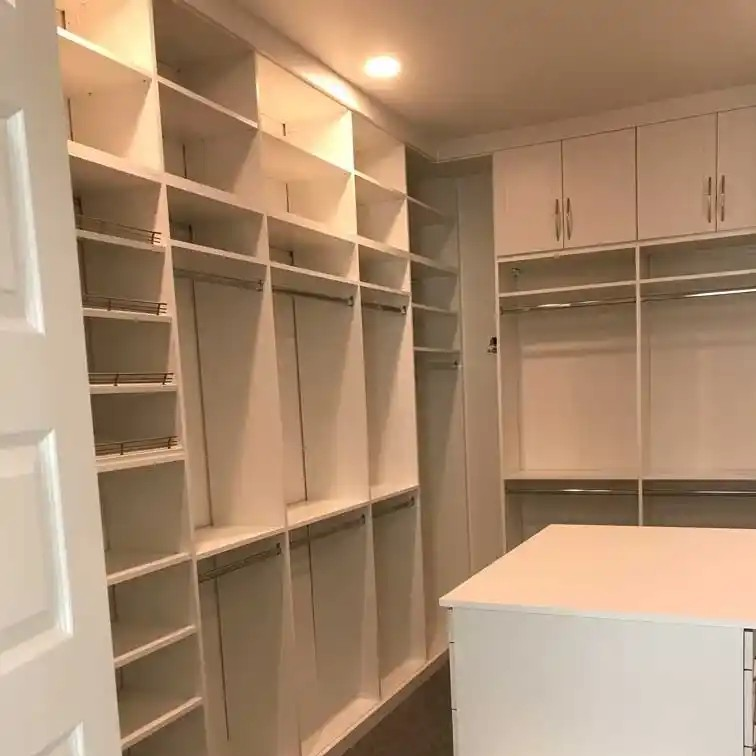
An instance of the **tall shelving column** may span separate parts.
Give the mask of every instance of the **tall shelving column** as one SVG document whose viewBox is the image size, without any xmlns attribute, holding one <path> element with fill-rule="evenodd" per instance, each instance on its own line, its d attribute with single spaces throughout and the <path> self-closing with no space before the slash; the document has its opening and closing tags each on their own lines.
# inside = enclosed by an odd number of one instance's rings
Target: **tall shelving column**
<svg viewBox="0 0 756 756">
<path fill-rule="evenodd" d="M 76 217 L 81 281 L 112 627 L 122 749 L 131 756 L 151 756 L 174 722 L 191 729 L 192 736 L 183 753 L 204 755 L 203 692 L 197 631 L 198 618 L 186 496 L 183 436 L 178 406 L 174 348 L 175 311 L 170 283 L 170 253 L 164 244 L 168 228 L 161 177 L 162 161 L 151 7 L 147 0 L 134 0 L 118 5 L 63 0 L 58 7 L 58 39 L 68 118 L 72 186 Z"/>
</svg>

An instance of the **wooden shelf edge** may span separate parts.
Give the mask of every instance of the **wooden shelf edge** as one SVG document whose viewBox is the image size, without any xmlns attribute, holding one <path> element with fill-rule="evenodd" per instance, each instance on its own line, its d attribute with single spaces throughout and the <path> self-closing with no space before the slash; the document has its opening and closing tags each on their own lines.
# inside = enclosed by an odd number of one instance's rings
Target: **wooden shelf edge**
<svg viewBox="0 0 756 756">
<path fill-rule="evenodd" d="M 195 553 L 198 560 L 204 559 L 265 540 L 282 534 L 286 531 L 286 527 L 282 525 L 273 527 L 233 526 L 206 527 L 196 529 L 194 535 Z"/>
<path fill-rule="evenodd" d="M 177 721 L 202 705 L 202 699 L 198 695 L 183 700 L 166 698 L 166 709 L 150 720 L 138 726 L 127 734 L 122 734 L 121 741 L 122 751 L 130 748 L 171 724 Z"/>
<path fill-rule="evenodd" d="M 151 640 L 114 656 L 115 669 L 118 669 L 170 646 L 196 634 L 197 630 L 196 625 L 189 624 L 171 629 L 162 628 L 156 628 Z"/>
</svg>

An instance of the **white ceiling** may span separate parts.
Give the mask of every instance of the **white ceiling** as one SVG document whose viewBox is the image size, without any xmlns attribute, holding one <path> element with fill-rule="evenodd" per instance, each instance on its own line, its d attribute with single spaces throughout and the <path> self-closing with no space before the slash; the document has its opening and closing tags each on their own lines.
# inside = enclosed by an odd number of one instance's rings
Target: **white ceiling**
<svg viewBox="0 0 756 756">
<path fill-rule="evenodd" d="M 412 122 L 439 137 L 461 136 L 588 114 L 686 94 L 756 82 L 756 0 L 238 0 L 340 74 Z M 366 57 L 385 52 L 397 54 L 405 68 L 400 78 L 390 84 L 377 84 L 363 75 L 362 66 Z"/>
</svg>

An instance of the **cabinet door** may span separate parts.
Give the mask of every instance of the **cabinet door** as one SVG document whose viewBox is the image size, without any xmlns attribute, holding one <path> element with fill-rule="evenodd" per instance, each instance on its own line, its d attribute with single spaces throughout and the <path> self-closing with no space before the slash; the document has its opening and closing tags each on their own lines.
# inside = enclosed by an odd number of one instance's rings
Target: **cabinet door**
<svg viewBox="0 0 756 756">
<path fill-rule="evenodd" d="M 720 113 L 718 117 L 718 188 L 717 223 L 719 230 L 738 229 L 756 225 L 756 107 Z"/>
<path fill-rule="evenodd" d="M 497 255 L 508 255 L 556 249 L 563 246 L 561 143 L 557 142 L 502 151 L 494 155 L 494 211 Z"/>
<path fill-rule="evenodd" d="M 641 239 L 692 234 L 715 230 L 716 114 L 638 127 L 638 217 L 639 235 Z"/>
<path fill-rule="evenodd" d="M 616 132 L 566 140 L 562 144 L 565 218 L 565 247 L 579 247 L 628 241 L 636 238 L 635 128 Z"/>
</svg>

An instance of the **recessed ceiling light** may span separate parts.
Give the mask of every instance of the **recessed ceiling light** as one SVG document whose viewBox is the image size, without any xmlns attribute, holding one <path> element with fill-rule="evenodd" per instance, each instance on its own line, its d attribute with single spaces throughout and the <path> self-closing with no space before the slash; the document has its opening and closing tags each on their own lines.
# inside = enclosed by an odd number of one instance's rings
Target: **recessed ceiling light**
<svg viewBox="0 0 756 756">
<path fill-rule="evenodd" d="M 395 78 L 401 72 L 401 64 L 396 58 L 390 55 L 380 55 L 368 59 L 364 66 L 364 70 L 367 75 L 372 78 L 383 79 Z"/>
</svg>

